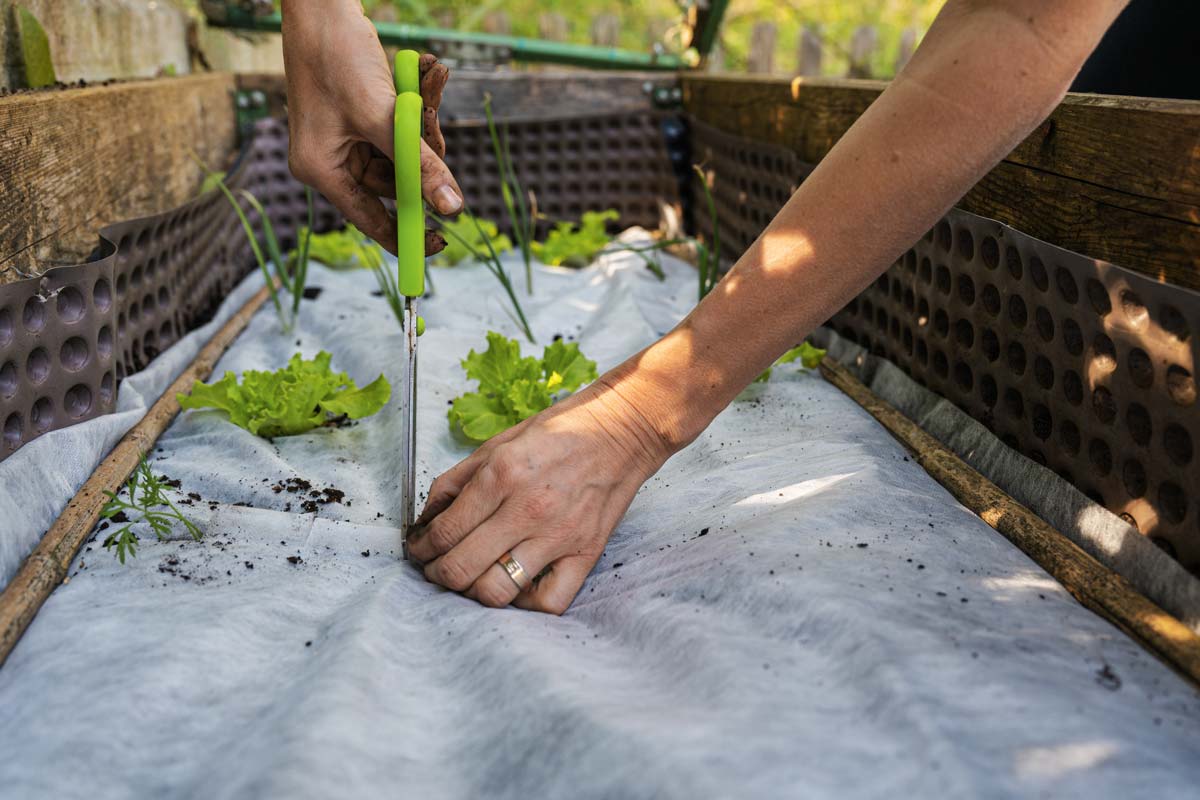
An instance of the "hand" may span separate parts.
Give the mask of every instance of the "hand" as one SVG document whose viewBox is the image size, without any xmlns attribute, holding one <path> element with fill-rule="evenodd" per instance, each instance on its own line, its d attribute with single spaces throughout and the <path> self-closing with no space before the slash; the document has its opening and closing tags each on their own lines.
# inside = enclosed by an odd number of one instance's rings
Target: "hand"
<svg viewBox="0 0 1200 800">
<path fill-rule="evenodd" d="M 318 190 L 343 213 L 347 220 L 390 252 L 396 253 L 396 224 L 379 198 L 395 196 L 393 157 L 394 144 L 393 119 L 395 92 L 391 71 L 373 24 L 362 12 L 360 3 L 346 0 L 284 0 L 283 42 L 289 110 L 289 165 L 296 178 Z M 420 59 L 421 92 L 426 108 L 421 149 L 422 192 L 426 201 L 444 215 L 456 214 L 462 207 L 462 193 L 442 159 L 445 150 L 436 115 L 449 70 L 429 54 Z M 437 233 L 426 232 L 427 255 L 441 250 L 446 244 Z"/>
<path fill-rule="evenodd" d="M 557 614 L 565 612 L 603 551 L 610 534 L 624 514 L 640 486 L 662 465 L 671 453 L 634 405 L 622 397 L 615 384 L 602 380 L 486 442 L 475 453 L 435 480 L 425 508 L 417 522 L 416 536 L 409 539 L 409 556 L 423 563 L 426 579 L 493 607 L 516 606 Z M 523 592 L 497 562 L 508 551 L 522 566 L 534 583 Z"/>
</svg>

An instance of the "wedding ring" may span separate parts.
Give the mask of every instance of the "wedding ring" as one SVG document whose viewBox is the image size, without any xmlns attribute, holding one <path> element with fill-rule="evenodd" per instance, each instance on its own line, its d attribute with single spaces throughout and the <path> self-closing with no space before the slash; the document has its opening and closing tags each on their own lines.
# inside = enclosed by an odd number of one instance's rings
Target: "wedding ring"
<svg viewBox="0 0 1200 800">
<path fill-rule="evenodd" d="M 522 565 L 512 556 L 511 552 L 507 552 L 496 562 L 502 567 L 520 591 L 526 590 L 531 582 Z"/>
</svg>

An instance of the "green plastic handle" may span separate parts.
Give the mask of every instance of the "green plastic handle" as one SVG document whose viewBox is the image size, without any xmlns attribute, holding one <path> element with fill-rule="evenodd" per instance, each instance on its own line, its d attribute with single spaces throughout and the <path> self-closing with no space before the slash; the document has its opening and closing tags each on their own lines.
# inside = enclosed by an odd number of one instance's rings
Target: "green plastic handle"
<svg viewBox="0 0 1200 800">
<path fill-rule="evenodd" d="M 419 94 L 418 53 L 410 50 L 403 50 L 396 53 L 394 79 L 397 92 L 394 115 L 394 155 L 397 226 L 398 286 L 400 293 L 407 297 L 418 297 L 424 294 L 425 240 L 425 218 L 421 188 L 421 147 L 423 102 Z"/>
</svg>

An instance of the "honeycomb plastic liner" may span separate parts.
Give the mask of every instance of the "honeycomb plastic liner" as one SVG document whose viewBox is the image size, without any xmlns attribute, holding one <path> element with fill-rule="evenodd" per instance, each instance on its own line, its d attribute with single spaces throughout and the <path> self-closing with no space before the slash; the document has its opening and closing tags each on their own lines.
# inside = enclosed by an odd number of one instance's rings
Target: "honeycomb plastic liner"
<svg viewBox="0 0 1200 800">
<path fill-rule="evenodd" d="M 184 413 L 165 433 L 152 455 L 154 470 L 182 482 L 176 496 L 206 532 L 203 542 L 143 540 L 138 556 L 125 565 L 90 541 L 0 671 L 0 794 L 15 797 L 624 797 L 1193 797 L 1200 780 L 1200 695 L 1126 636 L 1082 607 L 1022 553 L 949 496 L 858 405 L 816 375 L 788 366 L 749 390 L 641 490 L 576 601 L 563 617 L 485 608 L 425 582 L 414 567 L 398 559 L 396 404 L 357 424 L 266 442 L 208 411 Z M 668 330 L 694 303 L 695 269 L 667 257 L 663 284 L 630 254 L 610 254 L 582 272 L 538 268 L 534 297 L 521 296 L 538 339 L 575 338 L 604 370 Z M 270 308 L 260 312 L 218 365 L 218 371 L 278 367 L 294 352 L 332 351 L 335 367 L 362 381 L 401 374 L 402 338 L 369 273 L 313 270 L 309 283 L 323 288 L 291 335 L 282 335 Z M 517 335 L 493 278 L 478 266 L 465 265 L 434 274 L 438 294 L 422 306 L 429 327 L 421 343 L 418 489 L 467 453 L 446 429 L 446 402 L 469 386 L 457 362 L 492 329 Z M 92 463 L 109 440 L 109 416 L 42 437 L 79 436 L 69 458 Z M 24 468 L 49 476 L 64 450 L 40 450 L 34 442 L 3 463 L 5 487 Z M 65 479 L 33 482 L 22 503 L 62 506 L 70 492 Z M 185 361 L 179 345 L 159 358 Z"/>
<path fill-rule="evenodd" d="M 1200 419 L 1195 376 L 1200 359 L 1200 293 L 1160 282 L 1148 276 L 1054 246 L 990 219 L 953 208 L 884 274 L 835 316 L 831 324 L 841 335 L 898 365 L 916 380 L 976 418 L 1006 445 L 1045 467 L 1130 524 L 1189 569 L 1200 576 Z M 730 264 L 751 244 L 812 168 L 786 148 L 732 135 L 692 119 L 695 157 L 712 173 L 723 253 Z M 707 213 L 696 214 L 698 226 L 707 236 L 712 223 Z"/>
</svg>

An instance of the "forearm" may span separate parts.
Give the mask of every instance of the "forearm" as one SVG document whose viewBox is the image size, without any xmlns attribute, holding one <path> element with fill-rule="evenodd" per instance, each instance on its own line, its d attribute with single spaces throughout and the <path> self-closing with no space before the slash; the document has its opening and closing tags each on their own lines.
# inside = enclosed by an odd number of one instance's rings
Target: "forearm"
<svg viewBox="0 0 1200 800">
<path fill-rule="evenodd" d="M 689 442 L 751 381 L 784 352 L 868 285 L 1055 107 L 1083 61 L 1124 4 L 1124 0 L 1076 0 L 1047 4 L 1031 0 L 984 1 L 950 0 L 911 63 L 840 140 L 731 271 L 677 328 L 604 378 L 604 383 L 639 409 L 660 441 L 673 450 Z"/>
</svg>

